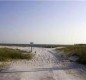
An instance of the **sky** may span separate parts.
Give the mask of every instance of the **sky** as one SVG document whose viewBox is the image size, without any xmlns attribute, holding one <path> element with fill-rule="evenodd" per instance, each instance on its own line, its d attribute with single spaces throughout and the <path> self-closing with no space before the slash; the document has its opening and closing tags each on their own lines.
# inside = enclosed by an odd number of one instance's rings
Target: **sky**
<svg viewBox="0 0 86 80">
<path fill-rule="evenodd" d="M 84 1 L 43 1 L 8 1 L 0 1 L 0 43 L 20 43 L 29 44 L 27 43 L 34 42 L 36 44 L 69 44 L 86 43 L 86 2 Z"/>
</svg>

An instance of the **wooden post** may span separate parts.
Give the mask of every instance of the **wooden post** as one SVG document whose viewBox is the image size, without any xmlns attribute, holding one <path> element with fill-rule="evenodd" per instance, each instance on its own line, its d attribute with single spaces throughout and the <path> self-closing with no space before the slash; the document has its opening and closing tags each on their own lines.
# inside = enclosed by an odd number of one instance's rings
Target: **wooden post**
<svg viewBox="0 0 86 80">
<path fill-rule="evenodd" d="M 31 46 L 31 53 L 32 51 L 32 44 Z"/>
<path fill-rule="evenodd" d="M 30 42 L 31 49 L 31 53 L 32 51 L 33 42 Z"/>
</svg>

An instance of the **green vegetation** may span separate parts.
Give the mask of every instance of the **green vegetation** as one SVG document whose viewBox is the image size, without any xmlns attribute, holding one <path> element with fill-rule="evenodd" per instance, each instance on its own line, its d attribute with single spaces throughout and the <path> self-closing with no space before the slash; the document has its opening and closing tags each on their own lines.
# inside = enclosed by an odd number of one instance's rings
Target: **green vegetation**
<svg viewBox="0 0 86 80">
<path fill-rule="evenodd" d="M 28 52 L 17 49 L 5 48 L 0 48 L 0 61 L 8 61 L 20 59 L 25 59 L 29 60 L 33 58 L 34 55 Z"/>
<path fill-rule="evenodd" d="M 67 56 L 71 56 L 75 55 L 79 57 L 78 63 L 79 62 L 85 64 L 86 64 L 86 45 L 71 45 L 73 46 L 69 46 L 67 47 L 58 49 L 58 50 L 63 51 L 64 51 L 64 52 Z"/>
</svg>

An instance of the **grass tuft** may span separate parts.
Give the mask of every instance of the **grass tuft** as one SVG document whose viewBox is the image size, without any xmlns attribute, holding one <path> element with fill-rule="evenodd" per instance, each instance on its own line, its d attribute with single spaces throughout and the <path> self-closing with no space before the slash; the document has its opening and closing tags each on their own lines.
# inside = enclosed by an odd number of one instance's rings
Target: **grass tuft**
<svg viewBox="0 0 86 80">
<path fill-rule="evenodd" d="M 20 59 L 25 59 L 29 60 L 33 58 L 34 55 L 28 52 L 17 49 L 5 48 L 0 48 L 0 61 L 8 61 Z"/>
<path fill-rule="evenodd" d="M 73 46 L 64 47 L 66 48 L 56 49 L 57 50 L 64 51 L 64 52 L 67 56 L 71 56 L 75 55 L 79 56 L 79 58 L 78 62 L 85 64 L 86 64 L 86 45 L 71 45 Z"/>
</svg>

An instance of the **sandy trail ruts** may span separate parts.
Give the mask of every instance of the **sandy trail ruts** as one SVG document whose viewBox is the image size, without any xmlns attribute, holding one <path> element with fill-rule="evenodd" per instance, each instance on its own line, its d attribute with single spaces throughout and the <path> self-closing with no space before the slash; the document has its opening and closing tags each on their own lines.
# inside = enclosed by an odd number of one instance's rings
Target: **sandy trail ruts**
<svg viewBox="0 0 86 80">
<path fill-rule="evenodd" d="M 62 57 L 60 52 L 56 52 L 52 49 L 44 48 L 33 48 L 33 53 L 36 55 L 35 56 L 32 60 L 29 61 L 25 60 L 8 63 L 10 64 L 10 66 L 7 70 L 3 70 L 0 74 L 0 80 L 86 80 L 86 67 L 82 65 L 76 63 L 70 62 L 63 57 Z M 12 48 L 17 48 L 22 49 L 28 51 L 31 49 L 27 47 L 14 47 Z M 36 51 L 36 52 L 35 54 L 34 52 Z"/>
</svg>

